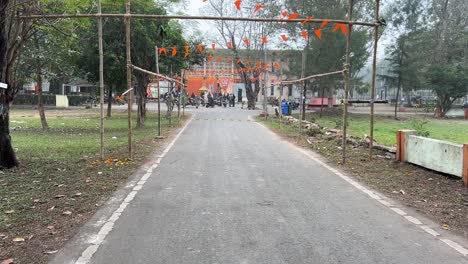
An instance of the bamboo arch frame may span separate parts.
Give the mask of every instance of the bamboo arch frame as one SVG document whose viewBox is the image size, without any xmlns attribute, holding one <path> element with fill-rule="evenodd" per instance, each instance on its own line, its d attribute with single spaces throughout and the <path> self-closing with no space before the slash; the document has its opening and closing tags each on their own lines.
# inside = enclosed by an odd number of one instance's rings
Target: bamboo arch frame
<svg viewBox="0 0 468 264">
<path fill-rule="evenodd" d="M 167 20 L 172 19 L 197 20 L 216 20 L 239 21 L 290 23 L 299 23 L 305 21 L 302 19 L 290 19 L 264 18 L 215 17 L 211 16 L 186 16 L 174 15 L 170 16 L 143 14 L 131 14 L 130 10 L 131 4 L 131 0 L 126 0 L 126 10 L 125 14 L 103 14 L 101 11 L 101 0 L 98 0 L 98 12 L 95 14 L 52 14 L 21 16 L 17 16 L 18 19 L 50 19 L 73 18 L 98 18 L 98 25 L 100 73 L 100 107 L 101 111 L 100 144 L 100 155 L 102 160 L 104 156 L 104 114 L 103 110 L 104 100 L 103 61 L 102 32 L 102 18 L 124 18 L 125 22 L 126 40 L 127 85 L 127 89 L 131 90 L 132 69 L 136 67 L 132 65 L 131 59 L 130 46 L 131 41 L 130 36 L 130 28 L 131 18 L 150 19 L 163 19 Z M 371 100 L 370 135 L 369 158 L 372 159 L 372 155 L 374 128 L 374 107 L 375 91 L 378 38 L 378 30 L 381 25 L 379 16 L 380 6 L 380 0 L 375 0 L 376 4 L 375 13 L 375 22 L 371 23 L 367 22 L 353 21 L 352 19 L 354 0 L 349 0 L 348 20 L 318 19 L 313 19 L 308 22 L 313 23 L 321 23 L 325 21 L 333 23 L 340 23 L 348 25 L 348 31 L 346 45 L 346 62 L 344 66 L 344 70 L 338 72 L 344 75 L 345 91 L 343 121 L 342 162 L 345 165 L 346 157 L 346 142 L 349 89 L 349 77 L 351 36 L 353 25 L 372 27 L 374 28 L 374 39 L 373 60 L 371 88 Z M 133 158 L 132 135 L 132 116 L 133 94 L 129 92 L 128 105 L 128 157 Z M 310 79 L 317 78 L 320 76 L 312 77 L 310 76 L 302 79 Z"/>
</svg>

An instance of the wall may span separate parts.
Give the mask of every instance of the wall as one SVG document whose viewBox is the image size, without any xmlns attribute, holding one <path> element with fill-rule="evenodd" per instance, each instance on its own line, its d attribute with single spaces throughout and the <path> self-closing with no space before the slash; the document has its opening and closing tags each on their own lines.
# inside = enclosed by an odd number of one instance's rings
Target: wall
<svg viewBox="0 0 468 264">
<path fill-rule="evenodd" d="M 444 141 L 429 138 L 421 137 L 415 135 L 416 132 L 411 130 L 401 130 L 397 132 L 397 153 L 396 157 L 398 161 L 403 161 L 421 166 L 433 170 L 460 177 L 462 177 L 467 187 L 468 187 L 468 144 L 456 144 Z"/>
<path fill-rule="evenodd" d="M 434 170 L 453 175 L 461 177 L 462 176 L 463 162 L 463 145 L 459 144 L 455 144 L 433 139 L 410 135 L 407 139 L 405 149 L 406 147 L 405 161 L 425 167 Z"/>
</svg>

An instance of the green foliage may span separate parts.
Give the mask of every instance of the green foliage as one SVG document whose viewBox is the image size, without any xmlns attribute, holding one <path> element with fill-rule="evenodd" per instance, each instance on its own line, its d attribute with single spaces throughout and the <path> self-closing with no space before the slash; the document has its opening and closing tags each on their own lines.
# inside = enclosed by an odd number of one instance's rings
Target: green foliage
<svg viewBox="0 0 468 264">
<path fill-rule="evenodd" d="M 454 101 L 467 95 L 468 93 L 468 67 L 464 67 L 461 65 L 446 64 L 444 65 L 431 65 L 425 74 L 428 85 L 438 97 L 437 103 L 437 107 L 439 107 L 444 115 L 451 108 Z"/>
<path fill-rule="evenodd" d="M 418 136 L 427 137 L 431 136 L 430 135 L 430 132 L 427 130 L 426 125 L 430 122 L 426 119 L 412 119 L 411 121 L 411 125 L 412 127 L 416 132 Z"/>
</svg>

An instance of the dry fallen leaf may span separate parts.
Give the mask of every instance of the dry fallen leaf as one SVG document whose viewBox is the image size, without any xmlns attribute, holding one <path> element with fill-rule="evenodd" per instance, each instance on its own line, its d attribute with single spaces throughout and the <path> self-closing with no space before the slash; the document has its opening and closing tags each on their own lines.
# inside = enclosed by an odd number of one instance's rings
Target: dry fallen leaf
<svg viewBox="0 0 468 264">
<path fill-rule="evenodd" d="M 65 195 L 56 195 L 55 198 L 60 198 L 65 197 Z"/>
<path fill-rule="evenodd" d="M 15 212 L 14 210 L 9 210 L 4 213 L 8 214 L 11 214 Z"/>
<path fill-rule="evenodd" d="M 42 252 L 45 254 L 54 254 L 58 252 L 58 250 L 54 250 L 52 251 L 48 251 Z"/>
<path fill-rule="evenodd" d="M 1 264 L 13 264 L 14 263 L 14 259 L 12 258 L 4 260 L 0 263 Z"/>
<path fill-rule="evenodd" d="M 447 224 L 443 224 L 442 226 L 443 228 L 448 230 L 449 229 L 449 225 Z"/>
<path fill-rule="evenodd" d="M 48 227 L 47 225 L 47 229 L 54 229 L 54 226 L 53 225 L 49 225 Z"/>
<path fill-rule="evenodd" d="M 25 239 L 21 237 L 16 237 L 18 238 L 14 238 L 13 241 L 14 242 L 24 242 L 25 240 Z"/>
<path fill-rule="evenodd" d="M 84 181 L 87 183 L 92 182 L 92 179 L 88 178 Z"/>
<path fill-rule="evenodd" d="M 53 206 L 50 208 L 46 210 L 49 211 L 49 212 L 53 210 L 54 210 L 55 206 Z"/>
<path fill-rule="evenodd" d="M 399 192 L 404 195 L 405 195 L 405 191 L 404 190 L 400 190 Z"/>
<path fill-rule="evenodd" d="M 83 194 L 79 192 L 74 195 L 75 196 L 81 196 Z"/>
<path fill-rule="evenodd" d="M 61 214 L 64 215 L 70 215 L 73 213 L 70 211 L 65 211 Z"/>
</svg>

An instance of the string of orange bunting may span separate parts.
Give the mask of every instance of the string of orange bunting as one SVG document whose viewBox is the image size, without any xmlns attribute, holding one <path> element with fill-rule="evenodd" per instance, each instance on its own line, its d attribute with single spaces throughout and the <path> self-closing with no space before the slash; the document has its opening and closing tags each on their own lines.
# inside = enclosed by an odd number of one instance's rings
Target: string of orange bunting
<svg viewBox="0 0 468 264">
<path fill-rule="evenodd" d="M 301 16 L 297 13 L 289 13 L 286 11 L 282 11 L 281 14 L 280 19 L 292 20 L 297 19 Z M 339 30 L 343 33 L 346 37 L 348 33 L 348 27 L 344 24 L 340 23 L 336 23 L 332 31 L 335 32 Z M 329 21 L 325 20 L 318 29 L 314 30 L 314 33 L 318 39 L 322 39 L 322 32 L 324 28 L 328 25 Z M 261 10 L 266 8 L 266 6 L 258 3 L 254 9 L 253 13 L 254 15 Z M 242 0 L 237 0 L 233 2 L 235 6 L 238 11 L 241 11 Z M 304 26 L 307 23 L 311 22 L 314 18 L 311 16 L 306 17 L 303 21 L 299 23 Z M 301 36 L 306 40 L 309 38 L 308 33 L 306 30 L 301 31 Z M 282 34 L 280 36 L 283 41 L 287 41 L 288 39 L 286 35 Z M 243 41 L 248 45 L 251 45 L 247 41 Z M 202 2 L 206 2 L 209 0 L 202 0 Z"/>
</svg>

